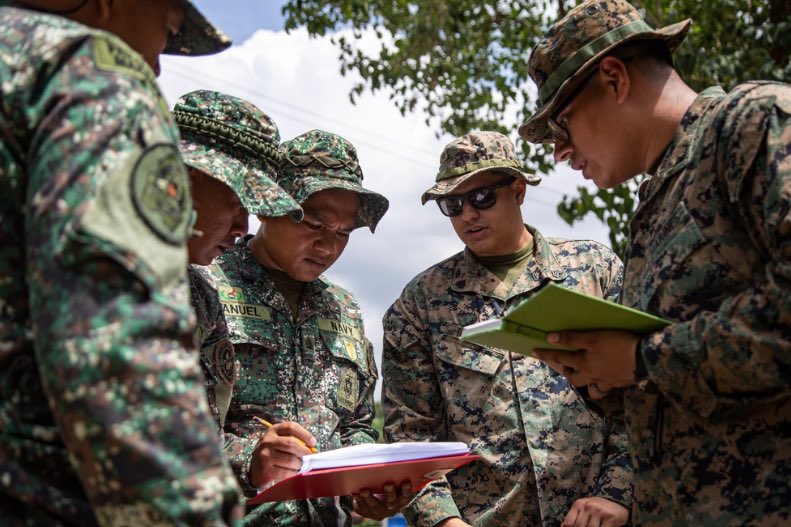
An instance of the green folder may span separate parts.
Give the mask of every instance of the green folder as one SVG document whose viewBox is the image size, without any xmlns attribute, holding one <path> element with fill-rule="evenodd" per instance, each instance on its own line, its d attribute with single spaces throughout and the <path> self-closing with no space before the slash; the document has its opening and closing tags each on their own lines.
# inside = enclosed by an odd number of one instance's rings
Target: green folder
<svg viewBox="0 0 791 527">
<path fill-rule="evenodd" d="M 671 323 L 656 316 L 600 298 L 577 292 L 550 282 L 537 292 L 507 311 L 502 318 L 491 319 L 466 326 L 460 336 L 460 340 L 528 355 L 535 349 L 571 349 L 561 346 L 549 344 L 545 339 L 549 332 L 568 330 L 618 329 L 646 335 Z"/>
</svg>

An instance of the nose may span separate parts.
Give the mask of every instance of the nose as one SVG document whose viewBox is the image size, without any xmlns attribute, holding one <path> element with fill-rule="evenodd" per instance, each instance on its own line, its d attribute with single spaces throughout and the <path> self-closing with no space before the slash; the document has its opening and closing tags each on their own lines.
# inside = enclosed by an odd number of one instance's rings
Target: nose
<svg viewBox="0 0 791 527">
<path fill-rule="evenodd" d="M 471 221 L 478 218 L 480 215 L 480 211 L 474 207 L 466 200 L 462 204 L 462 211 L 460 215 L 463 220 L 467 221 Z"/>
<path fill-rule="evenodd" d="M 571 158 L 573 151 L 571 144 L 558 139 L 554 142 L 554 158 L 557 162 L 561 162 L 569 160 Z"/>
<path fill-rule="evenodd" d="M 247 233 L 249 225 L 249 215 L 246 209 L 242 209 L 235 218 L 233 223 L 231 232 L 235 238 L 244 237 Z"/>
</svg>

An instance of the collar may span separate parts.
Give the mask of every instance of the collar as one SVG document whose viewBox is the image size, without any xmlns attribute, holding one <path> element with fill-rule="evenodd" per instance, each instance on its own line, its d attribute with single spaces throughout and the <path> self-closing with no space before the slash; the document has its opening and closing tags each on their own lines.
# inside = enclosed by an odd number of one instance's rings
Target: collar
<svg viewBox="0 0 791 527">
<path fill-rule="evenodd" d="M 648 200 L 655 194 L 670 177 L 694 163 L 696 152 L 693 147 L 696 143 L 699 134 L 705 132 L 705 126 L 701 126 L 710 107 L 716 104 L 726 94 L 720 86 L 713 86 L 700 93 L 690 106 L 681 121 L 670 144 L 669 144 L 656 168 L 653 176 L 642 183 L 639 189 L 639 197 L 641 202 Z"/>
<path fill-rule="evenodd" d="M 266 268 L 258 262 L 248 244 L 253 235 L 247 235 L 238 242 L 231 251 L 226 254 L 226 260 L 232 267 L 238 276 L 247 283 L 245 287 L 257 289 L 260 293 L 262 301 L 270 306 L 286 313 L 292 312 L 285 299 L 277 289 L 273 280 Z M 300 303 L 298 322 L 316 315 L 328 318 L 336 312 L 331 308 L 330 295 L 325 293 L 331 284 L 323 275 L 312 282 L 306 283 Z"/>
<path fill-rule="evenodd" d="M 534 253 L 523 274 L 519 277 L 510 290 L 506 290 L 502 282 L 476 259 L 469 249 L 464 250 L 460 264 L 456 266 L 451 287 L 453 291 L 464 293 L 468 292 L 504 301 L 520 294 L 534 290 L 549 281 L 563 281 L 568 274 L 551 250 L 551 246 L 536 228 L 526 224 L 525 226 L 532 236 L 534 245 Z"/>
</svg>

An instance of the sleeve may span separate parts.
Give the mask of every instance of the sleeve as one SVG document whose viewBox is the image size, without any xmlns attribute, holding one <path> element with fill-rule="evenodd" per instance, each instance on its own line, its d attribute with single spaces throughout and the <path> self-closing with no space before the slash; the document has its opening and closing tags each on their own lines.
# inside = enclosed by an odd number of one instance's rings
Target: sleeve
<svg viewBox="0 0 791 527">
<path fill-rule="evenodd" d="M 382 403 L 385 420 L 384 425 L 385 440 L 389 443 L 403 441 L 449 441 L 444 410 L 445 405 L 436 376 L 431 345 L 429 339 L 430 331 L 421 317 L 408 287 L 400 298 L 390 307 L 383 319 L 384 332 L 383 347 L 383 394 Z M 448 518 L 461 517 L 447 480 L 443 477 L 428 484 L 403 511 L 411 526 L 433 526 Z"/>
<path fill-rule="evenodd" d="M 630 511 L 633 497 L 633 470 L 628 448 L 628 438 L 624 421 L 616 420 L 605 416 L 605 456 L 602 468 L 592 495 L 620 503 Z"/>
<path fill-rule="evenodd" d="M 175 145 L 177 134 L 169 120 L 150 71 L 119 40 L 99 37 L 85 40 L 55 65 L 34 99 L 39 119 L 30 152 L 26 226 L 28 274 L 36 353 L 43 386 L 73 465 L 102 525 L 127 525 L 129 518 L 146 518 L 150 524 L 233 524 L 241 515 L 238 491 L 218 444 L 193 343 L 194 317 L 189 306 L 185 244 L 191 212 L 188 180 Z"/>
<path fill-rule="evenodd" d="M 767 264 L 761 271 L 753 274 L 750 285 L 724 298 L 716 311 L 702 311 L 688 321 L 676 324 L 642 339 L 640 348 L 647 373 L 660 390 L 703 416 L 730 407 L 766 403 L 786 398 L 791 394 L 791 118 L 791 89 L 781 84 L 760 84 L 746 101 L 732 100 L 724 107 L 716 140 L 717 172 L 728 199 L 729 213 L 748 234 L 754 246 Z"/>
</svg>

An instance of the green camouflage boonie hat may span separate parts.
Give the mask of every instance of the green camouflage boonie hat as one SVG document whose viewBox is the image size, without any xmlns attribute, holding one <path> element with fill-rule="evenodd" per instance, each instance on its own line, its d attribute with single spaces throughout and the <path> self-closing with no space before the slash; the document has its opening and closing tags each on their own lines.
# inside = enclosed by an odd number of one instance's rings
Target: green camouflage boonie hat
<svg viewBox="0 0 791 527">
<path fill-rule="evenodd" d="M 238 98 L 214 91 L 198 90 L 184 95 L 177 100 L 172 114 L 181 132 L 180 151 L 185 164 L 221 181 L 233 190 L 249 213 L 271 217 L 289 214 L 299 221 L 302 217 L 302 210 L 292 197 L 274 182 L 282 160 L 278 147 L 280 136 L 276 125 L 271 118 L 253 104 Z"/>
<path fill-rule="evenodd" d="M 372 233 L 390 205 L 386 197 L 362 187 L 363 175 L 354 146 L 339 135 L 319 130 L 312 130 L 284 143 L 280 146 L 285 158 L 277 182 L 301 204 L 316 192 L 327 189 L 340 189 L 352 191 L 360 197 L 361 202 L 355 227 L 368 226 Z"/>
<path fill-rule="evenodd" d="M 520 178 L 528 184 L 534 186 L 540 184 L 541 178 L 534 174 L 532 170 L 525 167 L 517 158 L 514 146 L 508 137 L 498 132 L 490 131 L 476 131 L 452 140 L 443 150 L 440 159 L 440 168 L 436 178 L 436 184 L 422 194 L 421 201 L 423 205 L 428 201 L 450 193 L 461 184 L 473 176 L 485 171 L 495 170 Z"/>
<path fill-rule="evenodd" d="M 207 55 L 217 53 L 228 48 L 232 42 L 229 37 L 205 18 L 190 1 L 185 1 L 184 5 L 185 9 L 184 18 L 179 32 L 169 38 L 163 53 L 175 55 Z"/>
<path fill-rule="evenodd" d="M 538 87 L 538 109 L 519 128 L 519 136 L 532 143 L 552 141 L 552 135 L 547 125 L 547 121 L 574 91 L 581 81 L 585 80 L 601 58 L 623 44 L 638 40 L 656 40 L 664 42 L 671 53 L 675 51 L 686 36 L 691 24 L 690 19 L 655 30 L 645 22 L 637 9 L 624 0 L 586 1 L 571 10 L 560 20 L 554 24 L 533 50 L 529 60 L 529 75 Z"/>
</svg>

